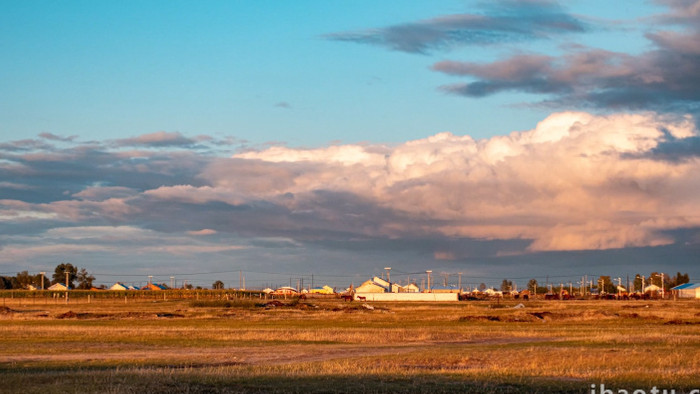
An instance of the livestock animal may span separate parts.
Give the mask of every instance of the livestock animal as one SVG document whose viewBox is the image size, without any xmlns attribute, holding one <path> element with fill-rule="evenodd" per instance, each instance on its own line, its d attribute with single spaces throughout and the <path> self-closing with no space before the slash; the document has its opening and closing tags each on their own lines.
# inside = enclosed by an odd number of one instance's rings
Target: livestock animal
<svg viewBox="0 0 700 394">
<path fill-rule="evenodd" d="M 355 297 L 359 300 L 357 301 L 366 301 L 366 297 L 364 296 L 357 296 Z"/>
</svg>

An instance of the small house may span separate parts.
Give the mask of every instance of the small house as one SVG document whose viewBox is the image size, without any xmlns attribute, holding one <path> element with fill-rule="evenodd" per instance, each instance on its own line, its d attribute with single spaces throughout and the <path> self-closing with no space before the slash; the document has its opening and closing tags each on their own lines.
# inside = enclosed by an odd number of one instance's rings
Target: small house
<svg viewBox="0 0 700 394">
<path fill-rule="evenodd" d="M 140 290 L 144 290 L 157 291 L 167 290 L 167 288 L 165 285 L 159 284 L 150 283 L 148 284 L 140 289 Z"/>
<path fill-rule="evenodd" d="M 483 291 L 484 294 L 490 297 L 501 297 L 503 296 L 503 292 L 495 290 L 496 289 L 490 288 Z"/>
<path fill-rule="evenodd" d="M 65 284 L 61 283 L 55 283 L 48 288 L 48 290 L 55 291 L 64 291 L 68 290 Z"/>
<path fill-rule="evenodd" d="M 387 288 L 377 283 L 372 280 L 368 280 L 356 288 L 355 291 L 359 293 L 382 293 L 387 292 Z"/>
<path fill-rule="evenodd" d="M 287 286 L 283 286 L 275 290 L 272 294 L 277 295 L 295 295 L 299 293 L 298 290 L 292 287 Z"/>
<path fill-rule="evenodd" d="M 335 294 L 334 289 L 329 286 L 325 285 L 322 287 L 316 287 L 311 289 L 310 292 L 312 294 Z"/>
<path fill-rule="evenodd" d="M 133 289 L 133 286 L 128 286 L 119 282 L 117 282 L 109 288 L 109 290 L 120 291 Z"/>
<path fill-rule="evenodd" d="M 652 284 L 647 286 L 644 288 L 644 293 L 650 293 L 659 292 L 662 290 L 661 287 L 660 287 L 656 285 Z"/>
<path fill-rule="evenodd" d="M 406 292 L 405 288 L 396 283 L 391 283 L 379 277 L 375 277 L 363 283 L 357 287 L 356 292 L 361 293 L 380 293 L 389 292 L 393 293 Z"/>
</svg>

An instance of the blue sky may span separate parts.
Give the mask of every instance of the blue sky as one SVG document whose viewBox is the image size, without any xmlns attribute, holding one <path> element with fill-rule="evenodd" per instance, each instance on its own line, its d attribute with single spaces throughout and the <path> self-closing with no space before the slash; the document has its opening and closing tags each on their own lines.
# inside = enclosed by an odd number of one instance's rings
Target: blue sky
<svg viewBox="0 0 700 394">
<path fill-rule="evenodd" d="M 255 143 L 279 142 L 300 146 L 317 146 L 333 141 L 355 142 L 364 141 L 395 143 L 445 131 L 482 137 L 531 128 L 551 110 L 524 105 L 539 101 L 527 94 L 511 92 L 477 100 L 456 98 L 437 89 L 455 79 L 429 70 L 439 60 L 490 61 L 512 51 L 561 52 L 559 46 L 576 43 L 613 50 L 640 51 L 649 45 L 642 34 L 648 23 L 638 21 L 660 7 L 637 1 L 574 1 L 564 4 L 565 11 L 595 25 L 590 33 L 573 33 L 546 39 L 528 39 L 482 46 L 458 45 L 422 54 L 410 53 L 329 39 L 329 35 L 422 21 L 445 15 L 488 12 L 481 3 L 461 1 L 431 2 L 407 1 L 398 6 L 392 2 L 356 1 L 243 2 L 213 1 L 202 3 L 174 1 L 80 2 L 5 2 L 1 18 L 3 33 L 0 43 L 5 59 L 0 79 L 4 92 L 0 109 L 3 120 L 2 135 L 29 139 L 41 132 L 101 139 L 132 136 L 159 131 L 232 136 Z"/>
<path fill-rule="evenodd" d="M 502 277 L 612 275 L 661 270 L 690 272 L 696 279 L 700 235 L 698 119 L 700 96 L 700 2 L 687 0 L 632 1 L 506 1 L 482 1 L 297 1 L 293 2 L 189 1 L 29 1 L 0 3 L 0 120 L 0 273 L 47 270 L 64 260 L 87 267 L 105 282 L 135 276 L 210 273 L 193 279 L 207 286 L 218 277 L 237 283 L 239 269 L 247 272 L 252 283 L 288 284 L 285 278 L 316 273 L 337 284 L 362 279 L 390 265 L 406 275 L 428 269 L 469 273 L 476 282 Z"/>
</svg>

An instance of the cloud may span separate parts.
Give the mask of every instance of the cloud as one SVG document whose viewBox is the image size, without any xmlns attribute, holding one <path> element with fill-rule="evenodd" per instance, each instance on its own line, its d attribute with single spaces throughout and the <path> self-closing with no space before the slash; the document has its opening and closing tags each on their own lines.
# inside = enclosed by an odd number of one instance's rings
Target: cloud
<svg viewBox="0 0 700 394">
<path fill-rule="evenodd" d="M 447 132 L 395 145 L 335 145 L 310 149 L 275 146 L 256 151 L 248 150 L 226 157 L 170 146 L 152 150 L 127 150 L 107 144 L 4 153 L 2 158 L 15 164 L 0 166 L 4 186 L 0 209 L 0 242 L 5 263 L 23 258 L 44 261 L 53 253 L 81 254 L 99 260 L 129 256 L 133 260 L 177 256 L 183 264 L 201 252 L 214 262 L 220 256 L 273 261 L 292 253 L 301 265 L 304 253 L 329 255 L 351 263 L 350 253 L 368 258 L 382 253 L 452 265 L 467 258 L 494 258 L 544 252 L 671 247 L 692 237 L 700 228 L 698 131 L 693 117 L 651 113 L 597 115 L 584 112 L 561 112 L 550 115 L 533 129 L 480 140 Z M 286 240 L 278 248 L 259 250 L 270 240 Z M 514 77 L 528 71 L 512 70 Z"/>
<path fill-rule="evenodd" d="M 517 1 L 484 2 L 480 7 L 484 13 L 474 14 L 461 14 L 447 15 L 431 19 L 381 28 L 354 32 L 344 32 L 328 34 L 323 37 L 330 40 L 353 42 L 381 46 L 398 51 L 413 53 L 426 53 L 462 45 L 487 45 L 505 42 L 513 42 L 537 39 L 544 39 L 560 34 L 582 32 L 588 29 L 587 23 L 572 15 L 567 13 L 556 2 L 543 0 Z"/>
<path fill-rule="evenodd" d="M 692 180 L 696 161 L 672 164 L 638 155 L 653 152 L 671 137 L 676 141 L 694 141 L 697 132 L 688 117 L 669 120 L 654 114 L 598 116 L 582 113 L 560 113 L 548 117 L 533 130 L 479 141 L 446 133 L 400 145 L 363 163 L 327 159 L 337 147 L 312 150 L 294 150 L 279 148 L 236 156 L 268 162 L 272 180 L 280 168 L 290 169 L 302 163 L 306 166 L 287 174 L 277 188 L 261 190 L 252 187 L 248 192 L 252 198 L 267 199 L 326 225 L 338 221 L 366 236 L 402 237 L 436 235 L 481 239 L 531 239 L 530 250 L 580 250 L 662 245 L 674 242 L 664 231 L 671 228 L 698 226 L 697 220 L 676 211 L 680 203 L 693 213 L 699 209 L 689 199 L 697 182 Z M 333 192 L 333 203 L 319 198 L 320 189 Z M 225 184 L 231 180 L 217 171 L 215 184 Z M 371 219 L 363 215 L 368 206 L 375 206 Z M 671 189 L 678 191 L 673 197 L 664 192 Z M 362 202 L 361 210 L 354 210 L 352 205 Z M 246 184 L 237 184 L 236 191 L 240 193 Z M 354 227 L 354 219 L 367 225 Z M 291 195 L 293 199 L 283 200 L 283 195 Z"/>
<path fill-rule="evenodd" d="M 660 30 L 648 32 L 646 36 L 654 49 L 637 55 L 598 49 L 580 47 L 558 57 L 532 54 L 520 54 L 489 63 L 462 62 L 445 60 L 434 64 L 431 68 L 437 72 L 470 79 L 468 81 L 441 86 L 442 91 L 458 95 L 477 98 L 504 92 L 521 92 L 548 96 L 542 103 L 558 107 L 589 107 L 603 109 L 624 109 L 687 112 L 700 110 L 700 50 L 700 18 L 697 11 L 697 2 L 668 1 L 672 8 L 667 15 L 656 17 L 658 21 L 680 25 L 680 30 Z"/>
<path fill-rule="evenodd" d="M 53 141 L 70 142 L 74 141 L 77 137 L 78 136 L 71 136 L 65 137 L 46 132 L 38 134 L 40 138 Z"/>
<path fill-rule="evenodd" d="M 466 62 L 443 61 L 433 65 L 433 70 L 447 74 L 475 78 L 472 82 L 451 84 L 440 88 L 446 92 L 469 97 L 481 97 L 507 91 L 514 91 L 552 96 L 546 103 L 557 106 L 588 106 L 607 109 L 659 109 L 677 111 L 698 110 L 700 99 L 700 69 L 696 66 L 700 60 L 700 52 L 687 51 L 686 41 L 700 42 L 700 34 L 695 34 L 677 40 L 676 47 L 665 46 L 638 56 L 599 50 L 588 50 L 572 53 L 561 58 L 533 55 L 521 55 L 491 63 L 481 64 Z"/>
<path fill-rule="evenodd" d="M 170 132 L 160 131 L 131 138 L 116 140 L 115 143 L 118 146 L 132 146 L 155 147 L 191 147 L 197 143 L 197 139 L 188 138 L 177 132 Z"/>
<path fill-rule="evenodd" d="M 188 231 L 188 234 L 193 235 L 212 235 L 217 233 L 217 231 L 216 230 L 208 229 L 201 229 L 203 230 L 193 231 Z"/>
<path fill-rule="evenodd" d="M 276 102 L 274 106 L 278 108 L 289 109 L 293 108 L 292 107 L 292 105 L 290 103 L 283 101 L 279 102 Z"/>
</svg>

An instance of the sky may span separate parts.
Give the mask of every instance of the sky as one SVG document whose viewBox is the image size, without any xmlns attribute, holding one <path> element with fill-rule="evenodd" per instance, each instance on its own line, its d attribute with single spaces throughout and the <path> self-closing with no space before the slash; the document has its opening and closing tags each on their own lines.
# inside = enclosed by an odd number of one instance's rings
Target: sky
<svg viewBox="0 0 700 394">
<path fill-rule="evenodd" d="M 129 1 L 30 1 L 0 3 L 0 232 L 0 274 L 47 271 L 64 261 L 89 269 L 101 283 L 179 280 L 206 286 L 219 279 L 236 288 L 245 275 L 247 287 L 304 284 L 347 286 L 392 268 L 392 279 L 419 280 L 428 268 L 439 274 L 462 274 L 464 283 L 500 284 L 501 279 L 571 281 L 588 276 L 686 272 L 700 281 L 700 140 L 698 129 L 700 94 L 700 0 L 580 1 L 310 1 Z"/>
</svg>

